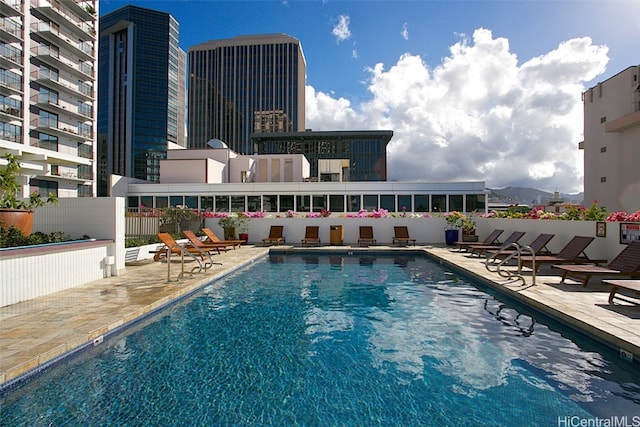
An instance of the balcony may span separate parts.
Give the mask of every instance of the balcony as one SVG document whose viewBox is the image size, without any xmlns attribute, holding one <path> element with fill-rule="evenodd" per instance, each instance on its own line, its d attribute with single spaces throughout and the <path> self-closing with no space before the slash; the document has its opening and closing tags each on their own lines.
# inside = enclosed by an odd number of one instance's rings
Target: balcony
<svg viewBox="0 0 640 427">
<path fill-rule="evenodd" d="M 22 29 L 21 25 L 5 17 L 0 17 L 0 40 L 6 43 L 19 43 L 23 41 Z"/>
<path fill-rule="evenodd" d="M 0 14 L 7 16 L 23 16 L 24 12 L 23 5 L 21 0 L 3 0 L 0 4 Z"/>
<path fill-rule="evenodd" d="M 57 122 L 53 120 L 40 118 L 39 117 L 31 121 L 32 128 L 38 132 L 42 132 L 62 138 L 70 139 L 77 142 L 82 143 L 86 141 L 93 141 L 93 136 L 91 132 L 80 132 L 76 126 L 62 122 Z"/>
<path fill-rule="evenodd" d="M 79 86 L 59 80 L 58 78 L 52 79 L 50 74 L 45 73 L 41 73 L 38 71 L 32 72 L 32 80 L 45 87 L 46 87 L 75 96 L 84 101 L 94 101 L 93 92 L 93 87 L 85 84 Z"/>
<path fill-rule="evenodd" d="M 87 49 L 83 44 L 79 44 L 71 40 L 69 37 L 62 33 L 56 28 L 51 26 L 45 22 L 38 22 L 31 26 L 32 33 L 36 34 L 43 39 L 50 43 L 63 49 L 69 50 L 71 53 L 80 58 L 81 61 L 93 61 L 94 57 L 93 56 L 94 52 L 92 48 Z"/>
<path fill-rule="evenodd" d="M 37 46 L 32 49 L 32 55 L 44 63 L 54 68 L 63 69 L 66 71 L 83 79 L 95 80 L 93 68 L 89 65 L 81 63 L 79 64 L 75 63 L 71 60 L 64 57 L 57 50 L 44 46 Z"/>
<path fill-rule="evenodd" d="M 605 132 L 622 132 L 632 127 L 640 125 L 640 111 L 636 111 L 631 113 L 614 120 L 605 123 Z"/>
<path fill-rule="evenodd" d="M 70 14 L 71 8 L 66 10 L 59 6 L 63 5 L 68 6 L 71 2 L 58 3 L 54 7 L 54 5 L 45 0 L 38 0 L 36 5 L 32 6 L 32 10 L 37 12 L 41 16 L 59 25 L 72 31 L 75 36 L 82 40 L 86 41 L 95 39 L 95 28 L 85 22 L 79 22 L 78 17 L 71 13 Z M 91 16 L 91 21 L 95 22 L 96 18 Z M 74 12 L 77 8 L 73 8 Z"/>
<path fill-rule="evenodd" d="M 22 111 L 21 109 L 9 106 L 0 106 L 0 117 L 4 117 L 8 120 L 15 120 L 16 118 L 20 119 L 24 116 L 22 116 Z"/>
</svg>

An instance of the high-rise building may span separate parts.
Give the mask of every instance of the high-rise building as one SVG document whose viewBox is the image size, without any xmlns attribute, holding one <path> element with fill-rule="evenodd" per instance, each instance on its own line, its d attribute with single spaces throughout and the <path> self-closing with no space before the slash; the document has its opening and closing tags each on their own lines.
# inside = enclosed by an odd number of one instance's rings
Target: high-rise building
<svg viewBox="0 0 640 427">
<path fill-rule="evenodd" d="M 167 146 L 171 143 L 185 147 L 185 98 L 186 54 L 179 47 L 179 24 L 170 14 L 129 5 L 100 17 L 99 73 L 98 96 L 98 195 L 106 195 L 109 176 L 113 174 L 153 181 L 159 181 L 159 161 L 166 157 Z"/>
<path fill-rule="evenodd" d="M 95 66 L 97 59 L 96 46 L 97 1 L 1 0 L 0 5 L 0 168 L 7 153 L 14 154 L 21 162 L 23 177 L 21 197 L 37 192 L 44 196 L 53 193 L 60 197 L 91 197 L 95 195 L 95 148 L 94 144 L 96 84 Z"/>
<path fill-rule="evenodd" d="M 306 64 L 300 41 L 284 34 L 262 35 L 242 36 L 224 40 L 214 40 L 189 48 L 188 131 L 188 147 L 195 149 L 206 148 L 207 142 L 212 139 L 222 140 L 233 150 L 241 154 L 254 154 L 250 135 L 255 131 L 266 132 L 293 132 L 305 129 L 305 84 Z"/>
<path fill-rule="evenodd" d="M 633 212 L 640 209 L 640 169 L 637 164 L 640 159 L 640 65 L 634 65 L 589 89 L 583 93 L 584 113 L 584 141 L 579 144 L 584 153 L 584 178 L 585 204 L 590 205 L 595 200 L 609 212 L 620 211 Z"/>
</svg>

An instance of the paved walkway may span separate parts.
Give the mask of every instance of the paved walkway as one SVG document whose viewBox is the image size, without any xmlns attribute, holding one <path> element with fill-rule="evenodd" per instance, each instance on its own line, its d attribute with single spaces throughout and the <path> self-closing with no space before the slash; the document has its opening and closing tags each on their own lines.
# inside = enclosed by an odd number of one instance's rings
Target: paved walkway
<svg viewBox="0 0 640 427">
<path fill-rule="evenodd" d="M 204 285 L 266 254 L 270 248 L 251 246 L 244 247 L 213 257 L 223 265 L 215 265 L 206 272 L 188 275 L 177 281 L 181 268 L 180 262 L 172 262 L 170 268 L 171 282 L 166 262 L 144 262 L 126 267 L 126 273 L 120 276 L 102 279 L 89 284 L 25 302 L 0 308 L 0 388 L 24 374 L 70 351 L 86 345 L 99 344 L 105 334 L 127 323 L 198 289 Z M 537 284 L 533 285 L 530 270 L 525 270 L 525 286 L 520 280 L 506 279 L 487 271 L 482 260 L 446 247 L 420 247 L 454 268 L 461 268 L 484 283 L 579 329 L 615 347 L 640 357 L 640 298 L 617 299 L 615 305 L 608 304 L 608 287 L 595 281 L 586 288 L 573 284 L 558 285 L 560 279 L 554 270 L 544 270 L 537 278 Z M 368 250 L 390 250 L 385 246 L 377 246 Z M 332 250 L 330 246 L 307 250 Z M 344 252 L 347 247 L 332 248 Z M 363 248 L 351 248 L 355 252 Z"/>
</svg>

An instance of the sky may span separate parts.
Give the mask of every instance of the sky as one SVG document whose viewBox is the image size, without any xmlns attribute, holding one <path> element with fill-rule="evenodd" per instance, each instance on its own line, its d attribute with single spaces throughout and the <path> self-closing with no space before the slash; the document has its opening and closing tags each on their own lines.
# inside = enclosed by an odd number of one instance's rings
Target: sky
<svg viewBox="0 0 640 427">
<path fill-rule="evenodd" d="M 179 0 L 99 0 L 100 16 L 129 4 L 169 13 L 180 23 L 180 47 L 185 51 L 199 43 L 242 35 L 284 33 L 300 40 L 306 61 L 306 128 L 316 131 L 349 130 L 391 130 L 395 133 L 387 148 L 388 180 L 437 182 L 460 181 L 485 181 L 487 188 L 530 187 L 550 192 L 573 193 L 583 191 L 583 155 L 577 144 L 583 140 L 583 92 L 631 66 L 640 64 L 640 0 L 584 1 L 580 0 L 424 1 L 363 0 L 359 1 L 316 0 L 208 1 Z"/>
</svg>

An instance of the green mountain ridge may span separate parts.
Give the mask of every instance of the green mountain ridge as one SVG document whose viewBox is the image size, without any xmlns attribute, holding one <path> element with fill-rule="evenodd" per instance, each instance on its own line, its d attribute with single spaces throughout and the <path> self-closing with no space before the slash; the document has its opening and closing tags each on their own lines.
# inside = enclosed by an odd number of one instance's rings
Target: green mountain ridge
<svg viewBox="0 0 640 427">
<path fill-rule="evenodd" d="M 556 197 L 553 193 L 526 187 L 506 187 L 502 189 L 489 189 L 488 198 L 488 203 L 521 204 L 525 204 L 531 206 L 550 203 L 550 201 L 559 200 L 564 202 L 582 204 L 584 197 L 584 193 L 570 194 L 559 193 Z"/>
</svg>

